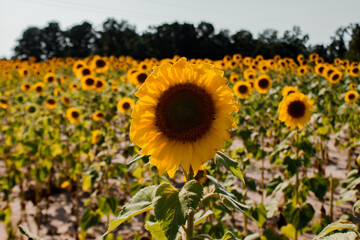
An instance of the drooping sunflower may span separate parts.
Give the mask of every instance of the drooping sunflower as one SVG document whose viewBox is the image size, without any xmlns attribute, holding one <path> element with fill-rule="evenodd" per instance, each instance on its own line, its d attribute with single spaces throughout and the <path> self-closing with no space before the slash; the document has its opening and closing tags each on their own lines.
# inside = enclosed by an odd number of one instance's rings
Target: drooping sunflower
<svg viewBox="0 0 360 240">
<path fill-rule="evenodd" d="M 9 107 L 9 103 L 6 99 L 2 98 L 0 98 L 0 108 L 7 109 Z"/>
<path fill-rule="evenodd" d="M 70 99 L 68 97 L 64 96 L 63 95 L 60 99 L 61 102 L 64 106 L 69 107 L 70 105 Z"/>
<path fill-rule="evenodd" d="M 297 92 L 298 92 L 300 91 L 296 88 L 292 86 L 286 86 L 282 89 L 282 93 L 281 91 L 283 97 L 286 97 L 291 94 Z"/>
<path fill-rule="evenodd" d="M 45 86 L 43 82 L 38 82 L 33 85 L 33 90 L 34 88 L 35 93 L 40 94 L 44 92 L 44 88 Z"/>
<path fill-rule="evenodd" d="M 272 86 L 272 81 L 268 75 L 264 74 L 261 74 L 255 81 L 255 87 L 258 93 L 259 92 L 261 94 L 266 94 Z"/>
<path fill-rule="evenodd" d="M 250 83 L 246 81 L 239 81 L 234 84 L 233 88 L 235 95 L 242 99 L 248 98 L 249 94 L 250 96 L 251 90 L 252 88 Z"/>
<path fill-rule="evenodd" d="M 232 112 L 238 110 L 238 105 L 235 100 L 233 91 L 227 86 L 222 71 L 218 70 L 212 65 L 204 63 L 198 64 L 191 64 L 184 58 L 182 58 L 173 65 L 165 63 L 154 70 L 135 95 L 139 98 L 132 113 L 132 122 L 130 128 L 130 140 L 142 148 L 142 154 L 151 155 L 150 162 L 158 168 L 160 175 L 167 172 L 172 178 L 180 165 L 186 172 L 190 172 L 190 165 L 196 174 L 202 164 L 213 157 L 215 153 L 223 147 L 225 139 L 230 140 L 228 131 L 234 124 Z"/>
<path fill-rule="evenodd" d="M 29 83 L 22 83 L 21 86 L 21 90 L 25 92 L 28 92 L 32 90 L 32 85 Z"/>
<path fill-rule="evenodd" d="M 78 109 L 74 108 L 69 108 L 68 110 L 67 108 L 66 115 L 67 117 L 71 124 L 72 123 L 78 123 L 80 120 L 80 111 Z"/>
<path fill-rule="evenodd" d="M 304 125 L 308 123 L 311 117 L 313 105 L 313 103 L 310 98 L 300 92 L 296 92 L 289 95 L 282 100 L 279 105 L 278 112 L 279 116 L 279 120 L 285 123 L 285 125 L 293 129 L 297 127 L 300 129 L 302 129 Z"/>
<path fill-rule="evenodd" d="M 55 99 L 51 98 L 47 98 L 49 99 L 46 99 L 44 103 L 46 107 L 48 107 L 50 109 L 55 109 L 57 106 L 57 101 L 56 103 Z"/>
<path fill-rule="evenodd" d="M 355 102 L 358 99 L 359 95 L 357 91 L 355 90 L 350 90 L 346 92 L 345 95 L 345 101 L 349 103 Z"/>
<path fill-rule="evenodd" d="M 104 119 L 105 116 L 104 113 L 100 112 L 101 111 L 96 111 L 92 116 L 93 120 L 96 121 L 102 121 L 100 120 Z"/>
<path fill-rule="evenodd" d="M 118 111 L 119 111 L 124 114 L 130 114 L 132 109 L 134 105 L 134 100 L 128 97 L 125 97 L 123 98 L 118 102 L 117 107 Z"/>
</svg>

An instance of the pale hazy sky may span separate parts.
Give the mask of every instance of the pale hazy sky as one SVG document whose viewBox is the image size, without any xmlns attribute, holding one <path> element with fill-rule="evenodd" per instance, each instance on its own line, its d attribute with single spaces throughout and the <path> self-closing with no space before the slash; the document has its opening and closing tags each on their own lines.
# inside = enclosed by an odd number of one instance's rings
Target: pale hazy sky
<svg viewBox="0 0 360 240">
<path fill-rule="evenodd" d="M 264 30 L 270 28 L 278 30 L 281 36 L 285 30 L 291 30 L 294 25 L 300 26 L 303 33 L 307 33 L 310 37 L 309 44 L 329 44 L 336 29 L 341 26 L 346 26 L 352 23 L 360 23 L 360 0 L 303 0 L 299 1 L 289 0 L 224 0 L 220 1 L 206 0 L 183 0 L 177 1 L 165 0 L 32 0 L 0 0 L 0 57 L 10 57 L 13 53 L 13 48 L 25 29 L 30 26 L 45 27 L 49 21 L 58 21 L 62 29 L 66 29 L 74 25 L 79 24 L 86 20 L 93 24 L 95 29 L 100 29 L 103 22 L 110 17 L 120 20 L 127 20 L 130 24 L 135 25 L 138 33 L 142 33 L 150 25 L 159 25 L 163 23 L 171 23 L 175 21 L 192 23 L 196 25 L 202 21 L 206 21 L 212 23 L 217 31 L 227 29 L 232 33 L 243 29 L 249 31 L 256 37 Z"/>
</svg>

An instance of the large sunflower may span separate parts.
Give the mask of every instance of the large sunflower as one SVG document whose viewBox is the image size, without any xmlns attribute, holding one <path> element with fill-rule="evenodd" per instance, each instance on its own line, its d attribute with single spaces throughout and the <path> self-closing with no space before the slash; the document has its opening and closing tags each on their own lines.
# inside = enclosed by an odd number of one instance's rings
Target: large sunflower
<svg viewBox="0 0 360 240">
<path fill-rule="evenodd" d="M 232 111 L 238 111 L 238 105 L 235 100 L 233 92 L 226 84 L 226 80 L 222 77 L 223 72 L 214 68 L 211 64 L 191 64 L 183 57 L 173 65 L 166 63 L 155 69 L 153 73 L 149 76 L 135 95 L 139 98 L 132 113 L 132 121 L 130 129 L 130 140 L 142 148 L 142 154 L 151 155 L 150 162 L 158 167 L 160 176 L 167 171 L 172 178 L 180 165 L 186 172 L 190 172 L 190 165 L 196 174 L 202 164 L 213 157 L 217 150 L 221 149 L 224 144 L 224 140 L 230 140 L 228 130 L 232 128 L 233 122 Z"/>
<path fill-rule="evenodd" d="M 345 95 L 345 101 L 350 103 L 354 102 L 358 99 L 359 95 L 357 91 L 355 90 L 350 90 L 346 92 Z"/>
<path fill-rule="evenodd" d="M 293 129 L 297 127 L 302 128 L 309 121 L 311 117 L 311 113 L 313 106 L 313 102 L 305 95 L 299 92 L 296 92 L 289 95 L 282 100 L 279 105 L 278 112 L 280 121 L 285 122 L 285 125 Z"/>
</svg>

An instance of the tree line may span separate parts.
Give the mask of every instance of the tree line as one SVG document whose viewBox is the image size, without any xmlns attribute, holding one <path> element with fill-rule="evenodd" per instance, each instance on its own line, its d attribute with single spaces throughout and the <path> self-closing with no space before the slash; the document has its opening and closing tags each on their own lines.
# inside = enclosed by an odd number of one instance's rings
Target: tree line
<svg viewBox="0 0 360 240">
<path fill-rule="evenodd" d="M 345 27 L 340 27 L 331 38 L 331 44 L 326 46 L 321 44 L 313 46 L 306 44 L 309 39 L 308 34 L 303 34 L 300 28 L 296 26 L 280 35 L 278 31 L 271 29 L 264 30 L 256 39 L 250 31 L 241 30 L 231 35 L 228 30 L 221 30 L 217 32 L 211 23 L 203 22 L 196 25 L 189 23 L 167 23 L 157 26 L 151 26 L 142 34 L 137 33 L 134 26 L 124 20 L 120 21 L 110 18 L 105 21 L 100 30 L 95 30 L 91 23 L 85 21 L 66 30 L 62 30 L 57 22 L 50 22 L 44 28 L 28 27 L 17 41 L 14 51 L 14 58 L 27 59 L 32 55 L 39 60 L 45 60 L 55 57 L 74 57 L 83 58 L 95 54 L 103 56 L 112 56 L 128 55 L 137 59 L 141 59 L 154 57 L 159 59 L 172 57 L 176 54 L 190 58 L 201 58 L 222 59 L 225 54 L 232 54 L 239 53 L 245 56 L 255 57 L 260 54 L 267 58 L 271 58 L 278 54 L 282 57 L 290 57 L 294 58 L 299 54 L 307 55 L 312 52 L 317 52 L 327 61 L 332 61 L 335 57 L 346 58 L 353 61 L 360 61 L 360 24 L 351 24 Z M 346 42 L 346 38 L 351 40 Z"/>
</svg>

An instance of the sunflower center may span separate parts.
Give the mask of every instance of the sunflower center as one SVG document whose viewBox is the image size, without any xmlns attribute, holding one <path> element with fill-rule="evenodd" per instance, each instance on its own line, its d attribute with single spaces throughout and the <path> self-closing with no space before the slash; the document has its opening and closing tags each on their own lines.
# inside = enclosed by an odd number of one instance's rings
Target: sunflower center
<svg viewBox="0 0 360 240">
<path fill-rule="evenodd" d="M 25 86 L 25 90 L 26 88 L 28 90 L 30 87 L 27 83 Z"/>
<path fill-rule="evenodd" d="M 359 69 L 358 68 L 354 68 L 353 71 L 353 73 L 358 73 L 359 71 Z"/>
<path fill-rule="evenodd" d="M 103 113 L 98 113 L 97 116 L 99 118 L 103 118 L 104 117 Z"/>
<path fill-rule="evenodd" d="M 55 100 L 51 99 L 50 98 L 47 102 L 51 105 L 55 104 Z"/>
<path fill-rule="evenodd" d="M 106 64 L 104 60 L 99 59 L 99 60 L 96 61 L 96 67 L 99 68 L 103 68 Z"/>
<path fill-rule="evenodd" d="M 38 86 L 37 88 L 36 86 L 36 91 L 39 92 L 43 91 L 42 90 L 42 87 Z"/>
<path fill-rule="evenodd" d="M 195 141 L 207 133 L 210 128 L 211 124 L 214 119 L 215 111 L 215 106 L 210 94 L 200 87 L 195 84 L 189 83 L 179 84 L 172 87 L 167 90 L 162 94 L 156 107 L 156 125 L 163 134 L 170 140 L 175 140 L 185 142 L 190 142 Z"/>
<path fill-rule="evenodd" d="M 130 108 L 130 103 L 126 102 L 124 103 L 123 103 L 122 107 L 124 107 L 122 108 L 126 110 Z"/>
<path fill-rule="evenodd" d="M 147 74 L 143 73 L 140 73 L 137 77 L 138 82 L 143 83 L 144 83 L 147 77 Z"/>
<path fill-rule="evenodd" d="M 349 94 L 348 99 L 351 100 L 355 99 L 355 95 L 353 94 Z"/>
<path fill-rule="evenodd" d="M 305 112 L 305 105 L 302 101 L 298 100 L 291 102 L 288 107 L 287 111 L 290 116 L 294 118 L 300 118 L 304 116 Z"/>
<path fill-rule="evenodd" d="M 260 79 L 258 84 L 260 88 L 265 89 L 269 86 L 269 81 L 266 79 Z"/>
<path fill-rule="evenodd" d="M 334 79 L 334 81 L 338 79 L 339 78 L 339 74 L 334 74 L 332 78 L 333 81 Z"/>
<path fill-rule="evenodd" d="M 104 84 L 100 81 L 97 81 L 96 86 L 97 88 L 101 88 L 103 85 Z"/>
<path fill-rule="evenodd" d="M 75 111 L 73 111 L 72 113 L 71 111 L 71 116 L 76 119 L 77 118 L 79 117 L 79 113 Z"/>
<path fill-rule="evenodd" d="M 240 85 L 238 88 L 238 91 L 243 94 L 247 93 L 248 89 L 248 87 L 244 85 Z"/>
<path fill-rule="evenodd" d="M 34 106 L 30 106 L 28 109 L 29 112 L 31 113 L 35 112 L 36 108 Z"/>
<path fill-rule="evenodd" d="M 53 82 L 54 78 L 53 80 L 53 77 L 48 77 L 48 81 L 49 83 Z"/>
<path fill-rule="evenodd" d="M 95 80 L 91 78 L 87 78 L 85 82 L 87 84 L 85 85 L 92 86 L 93 85 L 95 81 L 93 81 Z"/>
<path fill-rule="evenodd" d="M 83 76 L 90 75 L 90 70 L 86 68 L 87 69 L 83 69 L 82 72 L 82 74 Z"/>
<path fill-rule="evenodd" d="M 7 104 L 7 101 L 3 99 L 0 99 L 0 102 L 3 104 Z"/>
</svg>

